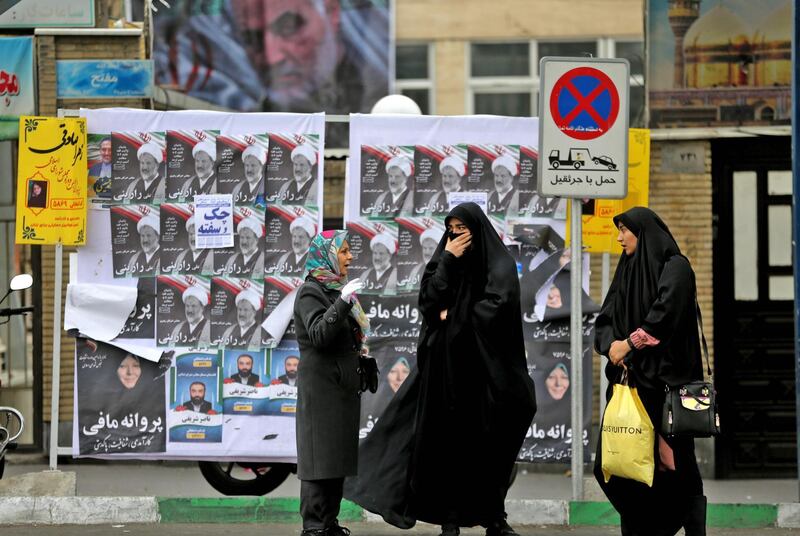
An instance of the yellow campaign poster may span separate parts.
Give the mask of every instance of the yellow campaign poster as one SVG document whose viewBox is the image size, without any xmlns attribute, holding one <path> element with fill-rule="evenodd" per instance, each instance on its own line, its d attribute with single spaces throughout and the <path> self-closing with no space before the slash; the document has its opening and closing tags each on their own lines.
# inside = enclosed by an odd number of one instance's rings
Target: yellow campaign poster
<svg viewBox="0 0 800 536">
<path fill-rule="evenodd" d="M 649 198 L 650 136 L 650 131 L 646 129 L 629 129 L 628 180 L 628 194 L 626 198 L 620 200 L 598 199 L 590 200 L 584 206 L 584 213 L 582 217 L 582 237 L 584 251 L 592 253 L 621 253 L 621 249 L 616 241 L 618 232 L 613 222 L 613 216 L 635 206 L 648 206 Z M 567 238 L 569 235 L 569 215 L 567 221 Z"/>
<path fill-rule="evenodd" d="M 44 245 L 61 242 L 65 245 L 84 245 L 87 214 L 86 204 L 87 192 L 86 122 L 84 118 L 62 118 L 21 116 L 20 121 L 16 221 L 16 243 Z"/>
</svg>

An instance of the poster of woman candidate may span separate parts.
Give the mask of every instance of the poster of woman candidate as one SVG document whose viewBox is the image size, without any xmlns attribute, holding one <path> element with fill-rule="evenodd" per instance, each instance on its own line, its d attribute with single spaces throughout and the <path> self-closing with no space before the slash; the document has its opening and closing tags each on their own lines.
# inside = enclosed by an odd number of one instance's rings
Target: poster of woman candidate
<svg viewBox="0 0 800 536">
<path fill-rule="evenodd" d="M 141 277 L 154 276 L 160 273 L 160 214 L 159 207 L 154 205 L 141 204 L 137 205 L 119 205 L 111 207 L 110 213 L 114 278 L 127 277 Z"/>
<path fill-rule="evenodd" d="M 305 266 L 312 240 L 320 228 L 319 221 L 319 212 L 313 208 L 294 206 L 271 205 L 267 207 L 265 223 L 267 230 L 265 253 L 265 274 L 274 275 L 305 278 Z"/>
<path fill-rule="evenodd" d="M 467 171 L 467 145 L 416 145 L 414 156 L 414 215 L 433 215 L 442 217 L 449 212 L 448 195 L 452 192 L 460 192 L 466 189 L 465 178 Z"/>
<path fill-rule="evenodd" d="M 264 279 L 264 272 L 265 256 L 264 252 L 266 228 L 264 222 L 265 218 L 263 209 L 255 206 L 235 206 L 233 220 L 235 230 L 234 239 L 234 246 L 230 248 L 215 248 L 213 256 L 214 274 L 240 278 Z"/>
<path fill-rule="evenodd" d="M 213 345 L 210 315 L 210 279 L 205 277 L 192 275 L 160 275 L 157 279 L 157 345 L 164 347 L 207 348 Z"/>
<path fill-rule="evenodd" d="M 374 219 L 390 219 L 400 216 L 414 216 L 414 146 L 389 146 L 361 145 L 361 163 L 359 187 L 360 195 L 360 216 Z"/>
<path fill-rule="evenodd" d="M 114 201 L 128 203 L 160 203 L 166 199 L 166 145 L 164 132 L 119 131 L 111 133 L 112 143 L 112 157 L 111 196 Z"/>
<path fill-rule="evenodd" d="M 318 177 L 318 168 L 320 164 L 319 136 L 315 134 L 269 134 L 270 143 L 266 177 L 266 204 L 297 205 L 309 207 L 318 207 L 322 196 L 322 184 Z"/>
<path fill-rule="evenodd" d="M 213 277 L 211 283 L 211 336 L 214 343 L 226 349 L 258 349 L 262 346 L 263 281 L 225 277 Z"/>
<path fill-rule="evenodd" d="M 235 205 L 250 205 L 263 202 L 265 183 L 265 167 L 267 163 L 269 140 L 266 134 L 224 134 L 217 137 L 218 173 L 218 193 L 232 194 Z"/>
<path fill-rule="evenodd" d="M 170 443 L 220 443 L 222 439 L 223 420 L 221 398 L 220 358 L 217 353 L 188 352 L 176 354 L 174 367 L 170 371 L 170 409 L 168 417 Z"/>
<path fill-rule="evenodd" d="M 126 453 L 153 453 L 164 452 L 166 447 L 166 420 L 165 379 L 169 364 L 168 360 L 161 364 L 148 361 L 111 345 L 85 338 L 76 338 L 76 386 L 77 398 L 76 411 L 78 449 L 79 455 L 102 455 Z"/>
<path fill-rule="evenodd" d="M 377 392 L 373 393 L 368 391 L 362 394 L 361 401 L 361 415 L 359 436 L 360 440 L 366 437 L 401 386 L 411 373 L 412 368 L 416 366 L 416 339 L 383 339 L 375 341 L 370 345 L 370 353 L 376 360 L 379 371 L 379 380 Z"/>
<path fill-rule="evenodd" d="M 166 135 L 167 172 L 166 187 L 166 199 L 173 202 L 183 202 L 192 201 L 195 194 L 217 194 L 217 176 L 216 172 L 217 144 L 216 140 L 219 130 L 209 130 L 184 129 L 186 130 L 167 130 Z"/>
<path fill-rule="evenodd" d="M 223 406 L 225 415 L 266 415 L 268 402 L 269 371 L 267 369 L 267 359 L 264 350 L 226 350 L 222 353 L 223 359 Z"/>
</svg>

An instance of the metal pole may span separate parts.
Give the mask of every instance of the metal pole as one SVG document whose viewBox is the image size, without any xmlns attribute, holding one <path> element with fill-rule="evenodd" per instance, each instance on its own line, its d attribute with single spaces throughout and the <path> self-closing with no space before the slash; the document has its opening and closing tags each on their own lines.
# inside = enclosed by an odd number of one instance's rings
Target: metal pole
<svg viewBox="0 0 800 536">
<path fill-rule="evenodd" d="M 53 471 L 57 470 L 59 415 L 60 371 L 61 336 L 61 310 L 62 276 L 63 267 L 62 262 L 62 244 L 59 240 L 55 246 L 55 271 L 53 325 L 53 345 L 51 395 L 51 416 L 50 437 L 49 468 Z"/>
<path fill-rule="evenodd" d="M 604 301 L 610 285 L 610 253 L 605 252 L 602 254 L 601 301 Z M 608 388 L 608 380 L 604 372 L 604 367 L 601 366 L 599 376 L 600 394 L 599 398 L 600 404 L 600 413 L 601 419 L 606 406 L 606 396 L 605 394 Z"/>
<path fill-rule="evenodd" d="M 800 169 L 798 169 L 798 158 L 800 158 L 800 152 L 798 148 L 797 137 L 800 133 L 798 129 L 798 121 L 800 121 L 800 113 L 798 109 L 798 98 L 800 98 L 800 71 L 797 66 L 797 62 L 800 58 L 797 51 L 800 44 L 800 11 L 799 0 L 794 0 L 793 5 L 793 27 L 792 60 L 793 69 L 792 74 L 792 119 L 791 123 L 792 133 L 791 141 L 793 180 L 792 201 L 793 237 L 792 241 L 793 249 L 794 284 L 794 319 L 795 329 L 794 336 L 796 400 L 796 417 L 797 437 L 796 442 L 798 465 L 800 471 L 800 311 L 800 280 L 798 272 L 800 265 L 800 251 L 797 246 L 798 234 L 800 230 L 800 217 L 797 199 L 800 192 Z M 798 492 L 800 496 L 800 472 L 798 478 Z"/>
<path fill-rule="evenodd" d="M 572 199 L 570 224 L 571 230 L 571 326 L 570 330 L 571 340 L 570 354 L 572 363 L 571 372 L 571 384 L 572 455 L 571 459 L 572 481 L 572 497 L 576 502 L 583 499 L 583 400 L 583 363 L 582 280 L 582 204 L 580 199 Z"/>
</svg>

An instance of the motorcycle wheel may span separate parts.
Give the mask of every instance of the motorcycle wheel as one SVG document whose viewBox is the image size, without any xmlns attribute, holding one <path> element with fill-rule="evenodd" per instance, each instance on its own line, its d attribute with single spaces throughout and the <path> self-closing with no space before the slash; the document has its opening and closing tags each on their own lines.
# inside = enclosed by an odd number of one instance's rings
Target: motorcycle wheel
<svg viewBox="0 0 800 536">
<path fill-rule="evenodd" d="M 244 495 L 261 496 L 269 493 L 281 485 L 287 478 L 294 468 L 293 464 L 281 463 L 268 464 L 264 463 L 224 462 L 202 462 L 198 462 L 202 475 L 213 488 L 224 495 Z"/>
</svg>

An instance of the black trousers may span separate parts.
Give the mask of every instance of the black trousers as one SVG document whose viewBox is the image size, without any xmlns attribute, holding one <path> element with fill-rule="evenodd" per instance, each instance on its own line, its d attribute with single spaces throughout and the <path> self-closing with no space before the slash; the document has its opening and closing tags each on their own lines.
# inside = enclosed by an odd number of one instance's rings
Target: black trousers
<svg viewBox="0 0 800 536">
<path fill-rule="evenodd" d="M 303 522 L 303 529 L 324 529 L 333 526 L 337 520 L 343 495 L 344 478 L 334 478 L 336 479 L 313 480 L 301 480 L 300 501 L 300 512 Z"/>
</svg>

